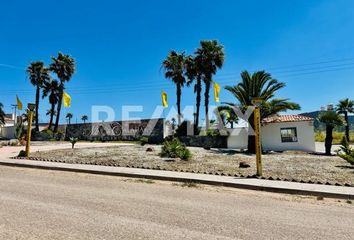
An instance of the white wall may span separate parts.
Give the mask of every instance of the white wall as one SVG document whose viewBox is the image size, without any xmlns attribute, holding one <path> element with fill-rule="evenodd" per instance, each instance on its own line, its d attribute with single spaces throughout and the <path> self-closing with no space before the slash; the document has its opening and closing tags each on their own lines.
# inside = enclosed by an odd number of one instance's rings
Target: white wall
<svg viewBox="0 0 354 240">
<path fill-rule="evenodd" d="M 230 134 L 228 138 L 228 148 L 233 149 L 247 149 L 248 143 L 248 131 L 246 127 L 242 127 L 244 128 L 240 128 L 228 129 L 228 130 Z"/>
<path fill-rule="evenodd" d="M 3 126 L 5 127 L 0 127 L 0 136 L 1 138 L 10 139 L 14 139 L 15 137 L 15 127 L 13 126 Z"/>
<path fill-rule="evenodd" d="M 297 150 L 311 152 L 315 152 L 314 130 L 313 121 L 302 121 L 300 122 L 273 123 L 262 126 L 262 145 L 264 150 L 284 151 L 285 150 Z M 282 142 L 281 139 L 280 128 L 291 128 L 295 127 L 297 131 L 297 135 L 298 141 L 296 142 Z"/>
<path fill-rule="evenodd" d="M 262 145 L 264 150 L 284 151 L 289 150 L 297 150 L 301 151 L 314 152 L 315 150 L 314 131 L 313 122 L 307 121 L 300 122 L 273 123 L 262 126 Z M 248 133 L 247 128 L 240 128 L 228 129 L 230 135 L 228 138 L 228 148 L 233 149 L 247 149 L 248 143 Z M 280 128 L 291 128 L 296 127 L 298 140 L 297 142 L 289 142 L 283 143 L 281 140 Z"/>
</svg>

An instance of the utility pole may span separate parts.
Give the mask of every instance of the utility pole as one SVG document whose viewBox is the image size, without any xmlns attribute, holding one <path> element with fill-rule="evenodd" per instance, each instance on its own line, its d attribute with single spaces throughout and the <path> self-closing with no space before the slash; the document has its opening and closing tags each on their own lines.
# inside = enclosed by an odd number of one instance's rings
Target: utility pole
<svg viewBox="0 0 354 240">
<path fill-rule="evenodd" d="M 14 114 L 13 112 L 14 116 L 14 126 L 16 126 L 17 122 L 17 109 L 18 105 L 16 104 L 11 104 L 11 106 L 14 110 Z"/>
<path fill-rule="evenodd" d="M 260 176 L 262 176 L 262 156 L 261 137 L 261 115 L 260 110 L 261 104 L 263 100 L 260 98 L 254 98 L 252 101 L 255 107 L 254 116 L 255 136 L 256 156 L 257 175 Z"/>
</svg>

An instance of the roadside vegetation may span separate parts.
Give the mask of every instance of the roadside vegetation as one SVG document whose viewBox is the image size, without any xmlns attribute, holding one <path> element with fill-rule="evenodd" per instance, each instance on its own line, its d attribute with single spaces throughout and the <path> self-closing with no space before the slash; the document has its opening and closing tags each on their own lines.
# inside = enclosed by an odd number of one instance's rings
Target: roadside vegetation
<svg viewBox="0 0 354 240">
<path fill-rule="evenodd" d="M 168 139 L 166 139 L 163 143 L 163 147 L 162 145 L 160 156 L 162 157 L 175 158 L 179 158 L 182 160 L 190 160 L 192 156 L 192 155 L 190 151 L 186 146 L 185 144 L 181 143 L 179 139 L 175 137 L 172 138 Z"/>
<path fill-rule="evenodd" d="M 344 136 L 345 138 L 345 133 L 343 132 L 333 131 L 333 144 L 337 144 L 336 145 L 340 144 Z M 324 131 L 315 131 L 315 141 L 318 142 L 324 142 L 325 140 L 326 135 Z M 350 135 L 350 143 L 354 143 L 354 132 L 351 132 Z"/>
</svg>

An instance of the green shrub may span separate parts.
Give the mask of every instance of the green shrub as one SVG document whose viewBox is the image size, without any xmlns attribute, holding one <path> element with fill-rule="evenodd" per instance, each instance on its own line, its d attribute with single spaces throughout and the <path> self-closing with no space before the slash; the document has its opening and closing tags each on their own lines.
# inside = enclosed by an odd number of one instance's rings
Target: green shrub
<svg viewBox="0 0 354 240">
<path fill-rule="evenodd" d="M 347 161 L 351 164 L 354 165 L 354 149 L 350 147 L 350 145 L 347 140 L 346 137 L 343 137 L 341 143 L 340 150 L 338 152 L 338 156 L 339 156 Z"/>
<path fill-rule="evenodd" d="M 342 140 L 342 139 L 345 135 L 345 133 L 344 132 L 340 132 L 334 131 L 333 134 L 333 144 L 340 144 Z M 325 132 L 321 131 L 316 131 L 315 134 L 315 141 L 318 142 L 324 142 L 325 140 Z M 353 144 L 354 141 L 354 133 L 351 132 L 350 135 L 350 139 Z"/>
<path fill-rule="evenodd" d="M 72 145 L 72 149 L 74 149 L 75 144 L 78 142 L 78 138 L 71 137 L 69 140 Z"/>
<path fill-rule="evenodd" d="M 141 146 L 142 146 L 146 145 L 149 141 L 150 140 L 146 137 L 141 137 L 139 140 Z"/>
<path fill-rule="evenodd" d="M 179 139 L 177 138 L 173 138 L 171 139 L 167 139 L 164 141 L 160 155 L 161 157 L 178 158 L 179 158 L 183 160 L 187 160 L 191 159 L 192 155 L 188 148 L 187 148 L 185 144 L 181 143 Z"/>
</svg>

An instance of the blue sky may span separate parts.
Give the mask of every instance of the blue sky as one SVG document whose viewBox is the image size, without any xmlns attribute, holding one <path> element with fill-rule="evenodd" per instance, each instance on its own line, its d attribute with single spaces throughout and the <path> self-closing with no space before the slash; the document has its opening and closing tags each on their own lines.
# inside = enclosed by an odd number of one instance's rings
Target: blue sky
<svg viewBox="0 0 354 240">
<path fill-rule="evenodd" d="M 162 60 L 171 49 L 193 53 L 202 39 L 216 39 L 225 46 L 225 65 L 214 78 L 222 86 L 239 83 L 239 73 L 243 70 L 267 70 L 277 79 L 286 83 L 287 87 L 279 92 L 278 97 L 286 97 L 300 104 L 303 111 L 313 111 L 328 103 L 336 103 L 339 99 L 347 97 L 354 98 L 354 1 L 349 0 L 243 1 L 238 0 L 210 1 L 161 1 L 137 1 L 67 1 L 18 1 L 1 2 L 0 27 L 1 31 L 0 46 L 0 79 L 1 87 L 0 100 L 5 106 L 5 111 L 10 112 L 17 93 L 24 103 L 33 102 L 35 91 L 26 77 L 24 69 L 31 61 L 42 60 L 48 65 L 51 57 L 59 51 L 72 55 L 77 60 L 77 71 L 66 89 L 73 98 L 72 107 L 63 112 L 72 112 L 75 118 L 85 114 L 90 115 L 92 105 L 107 105 L 116 110 L 116 118 L 120 119 L 121 105 L 144 105 L 144 112 L 138 116 L 149 117 L 156 106 L 161 104 L 160 92 L 163 88 L 168 93 L 170 106 L 174 105 L 176 100 L 174 85 L 164 78 L 160 69 Z M 191 88 L 183 90 L 182 105 L 194 104 L 194 96 Z M 40 106 L 40 119 L 46 120 L 44 113 L 49 107 L 45 99 Z M 225 91 L 221 91 L 221 101 L 236 101 Z"/>
</svg>

